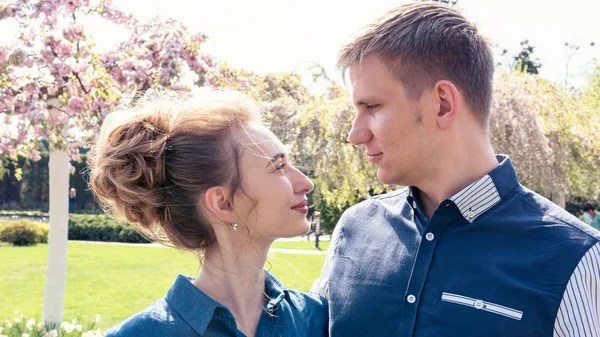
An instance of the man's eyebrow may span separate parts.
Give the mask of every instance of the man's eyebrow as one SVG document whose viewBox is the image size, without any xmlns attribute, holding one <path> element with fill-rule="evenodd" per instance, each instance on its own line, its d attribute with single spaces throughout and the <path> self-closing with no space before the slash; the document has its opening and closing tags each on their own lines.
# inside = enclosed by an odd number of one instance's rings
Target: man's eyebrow
<svg viewBox="0 0 600 337">
<path fill-rule="evenodd" d="M 370 104 L 368 102 L 378 101 L 378 99 L 374 97 L 367 97 L 359 99 L 353 103 L 357 106 L 366 106 Z"/>
<path fill-rule="evenodd" d="M 269 160 L 269 163 L 265 166 L 267 167 L 273 163 L 274 162 L 281 158 L 285 158 L 285 153 L 281 152 L 277 153 Z"/>
</svg>

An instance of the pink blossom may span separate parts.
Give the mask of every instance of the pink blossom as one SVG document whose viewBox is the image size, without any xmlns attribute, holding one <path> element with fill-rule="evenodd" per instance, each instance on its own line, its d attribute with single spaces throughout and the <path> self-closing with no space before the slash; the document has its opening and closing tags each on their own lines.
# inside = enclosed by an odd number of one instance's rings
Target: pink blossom
<svg viewBox="0 0 600 337">
<path fill-rule="evenodd" d="M 71 113 L 73 113 L 77 114 L 82 112 L 84 107 L 84 102 L 81 98 L 77 97 L 71 97 L 68 102 L 68 107 Z"/>
<path fill-rule="evenodd" d="M 41 159 L 41 157 L 40 152 L 36 150 L 32 150 L 32 151 L 27 153 L 25 157 L 34 161 L 37 161 Z"/>
<path fill-rule="evenodd" d="M 140 24 L 131 14 L 115 8 L 110 0 L 103 0 L 100 5 L 91 7 L 88 0 L 51 0 L 47 1 L 15 0 L 4 14 L 16 17 L 19 24 L 19 41 L 12 46 L 0 46 L 0 63 L 10 62 L 3 73 L 5 84 L 0 90 L 0 111 L 18 118 L 18 134 L 1 141 L 6 150 L 2 154 L 19 152 L 30 153 L 30 140 L 56 135 L 58 130 L 69 121 L 82 132 L 80 137 L 74 133 L 64 140 L 76 147 L 87 146 L 97 130 L 103 117 L 117 106 L 121 100 L 130 98 L 158 85 L 185 88 L 181 78 L 190 78 L 183 70 L 198 74 L 199 82 L 214 86 L 218 85 L 220 73 L 218 62 L 200 54 L 201 45 L 206 39 L 206 35 L 199 33 L 190 33 L 187 27 L 175 20 L 154 19 Z M 94 43 L 79 19 L 87 15 L 99 15 L 120 25 L 131 28 L 131 34 L 127 40 L 116 48 L 102 54 L 93 48 Z M 50 105 L 67 111 L 49 111 Z"/>
</svg>

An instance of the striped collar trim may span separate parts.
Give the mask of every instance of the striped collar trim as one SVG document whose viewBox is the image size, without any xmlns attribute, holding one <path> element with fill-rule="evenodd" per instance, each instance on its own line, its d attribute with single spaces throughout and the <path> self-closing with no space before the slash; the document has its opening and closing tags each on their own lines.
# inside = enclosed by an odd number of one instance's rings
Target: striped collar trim
<svg viewBox="0 0 600 337">
<path fill-rule="evenodd" d="M 497 188 L 494 182 L 490 176 L 486 175 L 465 188 L 450 198 L 449 198 L 457 207 L 463 217 L 464 218 L 471 223 L 478 217 L 501 201 L 501 198 Z M 407 200 L 413 209 L 417 209 L 417 202 L 414 196 L 414 187 L 410 186 L 408 190 Z"/>
<path fill-rule="evenodd" d="M 487 175 L 468 186 L 458 193 L 449 199 L 454 202 L 464 218 L 471 223 L 478 217 L 501 201 L 500 195 L 494 182 L 490 176 Z"/>
</svg>

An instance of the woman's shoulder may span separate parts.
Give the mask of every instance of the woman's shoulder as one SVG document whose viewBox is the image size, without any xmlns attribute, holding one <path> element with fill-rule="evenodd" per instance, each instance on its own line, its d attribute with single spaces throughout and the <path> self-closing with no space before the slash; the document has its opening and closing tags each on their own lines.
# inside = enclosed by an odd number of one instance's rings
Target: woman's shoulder
<svg viewBox="0 0 600 337">
<path fill-rule="evenodd" d="M 319 295 L 292 289 L 287 289 L 288 299 L 292 305 L 294 305 L 298 310 L 308 309 L 312 310 L 319 309 L 327 310 L 327 300 L 323 297 Z"/>
<path fill-rule="evenodd" d="M 266 271 L 267 278 L 266 281 L 266 289 L 267 293 L 275 298 L 281 296 L 293 307 L 298 310 L 302 311 L 306 309 L 311 310 L 317 310 L 320 308 L 327 310 L 327 301 L 324 297 L 314 294 L 288 288 L 272 274 L 268 271 Z"/>
<path fill-rule="evenodd" d="M 145 336 L 149 337 L 158 336 L 195 336 L 193 330 L 182 319 L 177 312 L 170 307 L 163 297 L 149 307 L 142 311 L 130 317 L 108 330 L 104 337 L 132 337 Z"/>
</svg>

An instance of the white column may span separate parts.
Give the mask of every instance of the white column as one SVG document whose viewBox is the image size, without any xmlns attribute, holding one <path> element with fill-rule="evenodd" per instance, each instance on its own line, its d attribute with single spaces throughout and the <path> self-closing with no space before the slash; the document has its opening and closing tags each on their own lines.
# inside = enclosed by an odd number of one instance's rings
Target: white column
<svg viewBox="0 0 600 337">
<path fill-rule="evenodd" d="M 50 181 L 49 190 L 50 194 L 49 201 L 49 214 L 50 228 L 48 240 L 48 261 L 47 265 L 43 316 L 44 322 L 60 323 L 62 320 L 66 283 L 67 252 L 68 232 L 68 212 L 69 166 L 69 156 L 67 152 L 63 151 L 52 151 L 50 154 L 49 167 L 49 177 Z"/>
<path fill-rule="evenodd" d="M 50 227 L 48 239 L 48 261 L 47 265 L 43 313 L 43 319 L 50 328 L 61 322 L 63 313 L 66 283 L 67 261 L 68 226 L 68 218 L 69 214 L 68 199 L 70 171 L 70 160 L 68 150 L 55 149 L 51 149 L 49 161 L 49 217 Z M 68 131 L 68 122 L 63 129 L 63 137 L 66 138 Z"/>
</svg>

